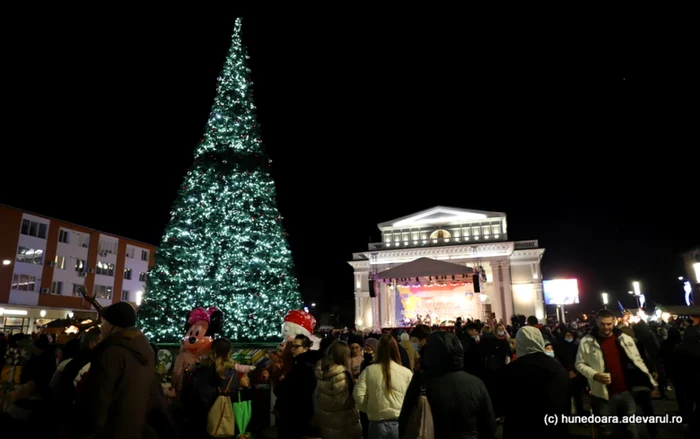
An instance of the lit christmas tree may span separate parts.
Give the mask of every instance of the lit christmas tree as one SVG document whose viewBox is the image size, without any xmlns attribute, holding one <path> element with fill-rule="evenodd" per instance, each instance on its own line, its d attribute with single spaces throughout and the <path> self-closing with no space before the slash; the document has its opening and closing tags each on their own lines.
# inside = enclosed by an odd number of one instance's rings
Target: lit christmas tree
<svg viewBox="0 0 700 439">
<path fill-rule="evenodd" d="M 149 276 L 143 302 L 139 308 L 139 326 L 153 342 L 177 342 L 184 336 L 185 314 L 196 306 L 216 306 L 225 313 L 224 336 L 234 340 L 278 340 L 284 315 L 291 309 L 297 309 L 302 305 L 297 283 L 293 275 L 293 262 L 281 224 L 281 218 L 276 206 L 274 182 L 269 172 L 270 163 L 263 153 L 254 110 L 252 86 L 246 60 L 248 56 L 241 40 L 241 18 L 235 21 L 231 47 L 217 85 L 217 93 L 203 138 L 195 150 L 194 164 L 187 173 L 172 210 L 171 217 L 156 255 L 156 262 Z"/>
</svg>

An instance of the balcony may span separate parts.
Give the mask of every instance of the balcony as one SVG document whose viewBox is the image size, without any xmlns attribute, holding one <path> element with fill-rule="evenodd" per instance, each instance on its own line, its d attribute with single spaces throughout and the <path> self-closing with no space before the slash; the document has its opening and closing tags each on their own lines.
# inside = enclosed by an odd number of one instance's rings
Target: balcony
<svg viewBox="0 0 700 439">
<path fill-rule="evenodd" d="M 486 238 L 481 236 L 478 240 L 471 237 L 467 239 L 461 238 L 445 238 L 421 240 L 400 242 L 382 243 L 370 243 L 368 250 L 384 250 L 429 247 L 446 246 L 473 244 L 477 244 L 495 242 L 502 242 L 507 240 L 507 236 L 503 235 L 491 235 Z M 536 248 L 536 244 L 535 247 L 524 247 L 527 248 Z M 528 242 L 538 242 L 536 241 L 525 241 Z"/>
</svg>

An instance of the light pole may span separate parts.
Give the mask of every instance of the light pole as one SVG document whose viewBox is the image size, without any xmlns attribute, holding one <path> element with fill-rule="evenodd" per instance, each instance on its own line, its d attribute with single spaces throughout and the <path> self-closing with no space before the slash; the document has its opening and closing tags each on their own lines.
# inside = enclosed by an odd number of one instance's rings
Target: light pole
<svg viewBox="0 0 700 439">
<path fill-rule="evenodd" d="M 642 309 L 641 308 L 641 304 L 640 299 L 641 293 L 640 282 L 636 281 L 632 281 L 633 290 L 634 291 L 630 293 L 633 293 L 637 302 L 638 308 Z"/>
<path fill-rule="evenodd" d="M 608 298 L 608 293 L 603 292 L 602 294 L 602 298 L 605 310 L 606 308 L 607 310 Z"/>
</svg>

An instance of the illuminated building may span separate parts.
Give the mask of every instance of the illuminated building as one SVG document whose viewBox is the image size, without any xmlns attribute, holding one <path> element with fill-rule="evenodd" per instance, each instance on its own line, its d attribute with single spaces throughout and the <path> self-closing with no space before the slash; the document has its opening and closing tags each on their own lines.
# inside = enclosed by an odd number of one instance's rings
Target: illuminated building
<svg viewBox="0 0 700 439">
<path fill-rule="evenodd" d="M 369 244 L 367 251 L 355 253 L 349 264 L 354 268 L 355 322 L 359 328 L 380 328 L 415 324 L 418 314 L 423 322 L 428 314 L 431 324 L 451 324 L 456 317 L 486 319 L 493 314 L 507 324 L 513 314 L 534 315 L 541 319 L 545 316 L 540 263 L 545 249 L 539 248 L 537 240 L 523 241 L 508 241 L 506 213 L 479 211 L 438 206 L 404 217 L 378 224 L 383 242 Z"/>
<path fill-rule="evenodd" d="M 151 245 L 44 216 L 0 204 L 0 333 L 35 332 L 38 325 L 72 314 L 79 318 L 94 318 L 95 312 L 91 305 L 84 300 L 76 289 L 83 284 L 103 307 L 119 301 L 129 301 L 137 305 L 140 299 L 156 247 Z"/>
</svg>

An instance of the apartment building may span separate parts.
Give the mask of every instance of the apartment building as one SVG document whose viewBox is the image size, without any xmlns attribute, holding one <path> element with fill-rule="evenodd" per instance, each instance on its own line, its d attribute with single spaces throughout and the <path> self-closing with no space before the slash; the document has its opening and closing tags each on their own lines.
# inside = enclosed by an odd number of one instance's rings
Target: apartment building
<svg viewBox="0 0 700 439">
<path fill-rule="evenodd" d="M 97 301 L 104 307 L 120 301 L 129 301 L 136 305 L 140 303 L 149 269 L 153 264 L 155 246 L 0 204 L 0 333 L 33 332 L 39 326 L 55 319 L 70 316 L 81 318 L 95 318 L 94 308 L 78 293 L 78 286 L 85 285 L 88 291 L 96 295 Z"/>
</svg>

